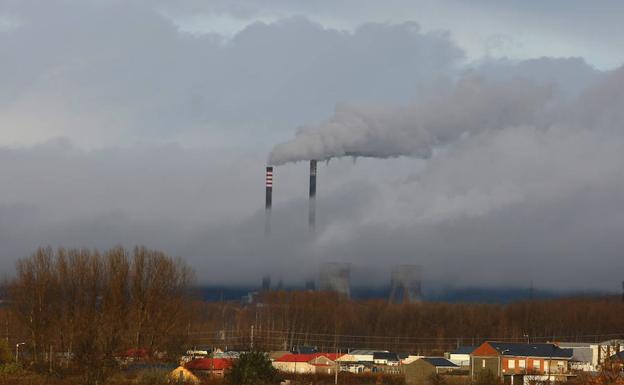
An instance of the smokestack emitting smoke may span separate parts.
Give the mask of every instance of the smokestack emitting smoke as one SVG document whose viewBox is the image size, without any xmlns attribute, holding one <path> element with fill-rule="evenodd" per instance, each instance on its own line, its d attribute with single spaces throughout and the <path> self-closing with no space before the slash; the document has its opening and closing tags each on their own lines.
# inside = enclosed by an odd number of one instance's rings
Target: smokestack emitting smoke
<svg viewBox="0 0 624 385">
<path fill-rule="evenodd" d="M 429 159 L 435 147 L 458 141 L 464 136 L 490 130 L 496 130 L 508 127 L 534 124 L 543 113 L 544 106 L 554 94 L 549 86 L 541 86 L 519 80 L 486 81 L 476 76 L 465 76 L 455 86 L 438 88 L 409 105 L 401 107 L 372 107 L 338 106 L 333 117 L 318 126 L 301 128 L 291 140 L 276 145 L 270 153 L 269 163 L 275 165 L 308 160 L 327 160 L 335 157 L 354 156 L 385 158 L 403 156 Z"/>
<path fill-rule="evenodd" d="M 311 231 L 315 231 L 316 215 L 315 211 L 316 191 L 317 164 L 317 160 L 310 160 L 310 166 L 309 189 L 309 228 Z"/>
<path fill-rule="evenodd" d="M 273 166 L 266 166 L 265 183 L 266 188 L 265 199 L 265 233 L 270 233 L 270 216 L 272 204 L 272 198 L 273 176 Z"/>
</svg>

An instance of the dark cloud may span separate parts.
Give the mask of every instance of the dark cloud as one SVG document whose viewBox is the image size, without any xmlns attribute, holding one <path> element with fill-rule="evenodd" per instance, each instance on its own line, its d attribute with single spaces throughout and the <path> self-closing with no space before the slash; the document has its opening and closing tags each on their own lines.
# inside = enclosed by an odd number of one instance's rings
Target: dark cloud
<svg viewBox="0 0 624 385">
<path fill-rule="evenodd" d="M 11 15 L 0 30 L 0 130 L 2 137 L 0 152 L 0 267 L 9 273 L 15 260 L 41 245 L 106 248 L 118 244 L 145 244 L 189 259 L 203 282 L 255 282 L 268 271 L 293 283 L 315 276 L 320 261 L 345 260 L 368 272 L 367 281 L 383 282 L 394 264 L 422 263 L 428 283 L 528 285 L 555 288 L 617 288 L 623 266 L 621 248 L 623 174 L 624 70 L 601 72 L 588 65 L 589 58 L 482 59 L 468 63 L 454 33 L 420 28 L 408 11 L 394 23 L 371 16 L 380 6 L 366 2 L 359 16 L 369 21 L 344 30 L 326 25 L 327 2 L 210 2 L 173 3 L 63 0 L 54 2 L 6 1 L 0 7 L 0 15 Z M 319 165 L 318 218 L 315 235 L 307 230 L 306 167 L 296 163 L 277 167 L 271 237 L 264 237 L 263 170 L 271 144 L 292 136 L 297 125 L 315 126 L 332 115 L 338 103 L 337 116 L 376 120 L 377 132 L 357 131 L 356 139 L 381 155 L 416 155 L 426 159 L 401 156 L 388 159 L 335 159 Z M 226 14 L 243 21 L 244 27 L 233 36 L 182 33 L 175 19 L 196 12 Z M 336 10 L 353 9 L 353 1 L 341 1 Z M 426 137 L 409 134 L 419 124 Z M 244 23 L 261 15 L 272 21 Z M 327 136 L 336 136 L 335 127 L 328 127 Z M 388 7 L 406 7 L 400 0 Z"/>
<path fill-rule="evenodd" d="M 464 53 L 442 32 L 422 33 L 417 23 L 387 24 L 365 24 L 351 32 L 329 29 L 301 17 L 289 18 L 269 24 L 252 23 L 226 43 L 216 35 L 192 35 L 179 32 L 172 21 L 148 6 L 137 3 L 63 1 L 58 3 L 17 3 L 12 12 L 19 16 L 21 25 L 10 33 L 0 34 L 0 70 L 4 86 L 0 93 L 1 124 L 22 126 L 8 138 L 18 143 L 40 141 L 41 137 L 68 136 L 89 146 L 122 141 L 201 140 L 208 145 L 234 145 L 272 139 L 304 121 L 314 120 L 331 112 L 337 102 L 405 102 L 434 77 L 450 76 Z"/>
</svg>

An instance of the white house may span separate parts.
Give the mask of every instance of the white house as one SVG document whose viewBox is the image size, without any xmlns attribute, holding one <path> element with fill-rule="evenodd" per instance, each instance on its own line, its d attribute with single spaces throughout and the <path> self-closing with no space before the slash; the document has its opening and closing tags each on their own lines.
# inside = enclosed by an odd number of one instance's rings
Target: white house
<svg viewBox="0 0 624 385">
<path fill-rule="evenodd" d="M 556 344 L 561 347 L 572 349 L 573 353 L 572 359 L 570 362 L 570 369 L 578 371 L 593 372 L 599 371 L 601 366 L 607 358 L 621 351 L 624 351 L 624 340 L 609 340 L 598 343 L 590 343 L 560 342 Z"/>
<path fill-rule="evenodd" d="M 331 353 L 316 353 L 314 354 L 287 354 L 274 360 L 272 364 L 275 368 L 283 372 L 307 374 L 317 373 L 330 374 L 335 373 L 337 359 L 342 355 Z"/>
<path fill-rule="evenodd" d="M 360 349 L 356 350 L 353 350 L 348 353 L 348 356 L 353 357 L 353 361 L 350 362 L 364 362 L 373 363 L 374 361 L 374 353 L 377 352 L 383 352 L 387 353 L 389 351 L 383 350 L 384 351 L 372 350 L 365 350 Z"/>
<path fill-rule="evenodd" d="M 472 352 L 476 349 L 476 346 L 460 346 L 453 352 L 449 353 L 447 358 L 453 363 L 461 367 L 470 367 L 470 356 Z"/>
</svg>

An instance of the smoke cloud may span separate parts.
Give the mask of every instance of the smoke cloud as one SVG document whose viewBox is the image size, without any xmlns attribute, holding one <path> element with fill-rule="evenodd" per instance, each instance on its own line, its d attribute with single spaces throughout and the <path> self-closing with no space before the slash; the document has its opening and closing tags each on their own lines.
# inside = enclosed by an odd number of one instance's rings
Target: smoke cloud
<svg viewBox="0 0 624 385">
<path fill-rule="evenodd" d="M 269 163 L 276 165 L 305 160 L 326 160 L 342 156 L 384 158 L 402 156 L 411 156 L 419 158 L 430 158 L 434 147 L 450 143 L 465 135 L 474 134 L 482 130 L 502 129 L 512 126 L 531 124 L 541 119 L 553 93 L 551 87 L 515 79 L 504 81 L 493 81 L 473 75 L 464 75 L 454 87 L 434 90 L 417 102 L 401 108 L 374 108 L 347 106 L 339 107 L 331 119 L 317 127 L 308 127 L 300 129 L 293 140 L 276 145 L 270 154 Z"/>
<path fill-rule="evenodd" d="M 604 70 L 622 54 L 613 48 L 623 37 L 611 33 L 622 5 L 591 10 L 610 13 L 605 19 L 588 18 L 586 1 L 569 7 L 535 7 L 519 1 L 494 7 L 490 1 L 464 7 L 455 2 L 378 2 L 359 0 L 312 2 L 244 1 L 54 1 L 0 1 L 0 272 L 12 275 L 16 259 L 30 254 L 37 246 L 106 248 L 142 244 L 185 258 L 203 283 L 258 284 L 263 273 L 299 286 L 317 275 L 319 262 L 349 261 L 355 269 L 369 268 L 361 281 L 388 284 L 393 265 L 416 264 L 424 266 L 425 290 L 433 285 L 511 285 L 543 288 L 619 290 L 624 269 L 622 229 L 624 225 L 624 69 Z M 316 233 L 307 229 L 308 166 L 290 162 L 315 158 L 333 160 L 319 165 Z M 271 161 L 276 164 L 271 237 L 264 235 L 264 166 L 275 143 L 289 139 L 273 149 Z M 569 20 L 583 20 L 591 35 L 569 30 Z M 483 53 L 480 36 L 503 46 Z M 542 30 L 536 12 L 549 21 Z M 506 59 L 500 52 L 520 52 Z M 292 128 L 306 124 L 295 136 Z M 502 8 L 495 18 L 489 10 Z M 602 71 L 591 67 L 601 61 Z"/>
</svg>

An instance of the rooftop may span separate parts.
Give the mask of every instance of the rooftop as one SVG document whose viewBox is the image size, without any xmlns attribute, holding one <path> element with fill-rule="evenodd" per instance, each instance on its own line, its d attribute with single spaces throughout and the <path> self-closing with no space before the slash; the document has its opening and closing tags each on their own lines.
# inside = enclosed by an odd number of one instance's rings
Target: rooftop
<svg viewBox="0 0 624 385">
<path fill-rule="evenodd" d="M 516 343 L 492 342 L 487 343 L 501 354 L 507 356 L 545 357 L 554 358 L 572 358 L 573 354 L 573 349 L 561 348 L 555 344 L 545 343 L 536 343 L 532 344 Z"/>
<path fill-rule="evenodd" d="M 304 354 L 300 354 L 288 353 L 276 359 L 275 358 L 275 362 L 308 362 L 314 359 L 322 356 L 327 358 L 333 361 L 342 356 L 342 354 L 336 353 L 324 353 Z"/>
<path fill-rule="evenodd" d="M 223 358 L 202 358 L 193 360 L 187 363 L 184 367 L 189 370 L 223 370 L 231 368 L 232 364 L 232 360 Z"/>
<path fill-rule="evenodd" d="M 442 357 L 424 357 L 422 359 L 436 367 L 451 368 L 459 368 L 459 366 L 453 363 L 447 359 Z"/>
<path fill-rule="evenodd" d="M 386 352 L 374 352 L 373 356 L 374 360 L 382 360 L 395 361 L 399 361 L 398 355 L 396 353 Z"/>
<path fill-rule="evenodd" d="M 451 353 L 452 354 L 470 354 L 479 346 L 461 346 Z"/>
</svg>

